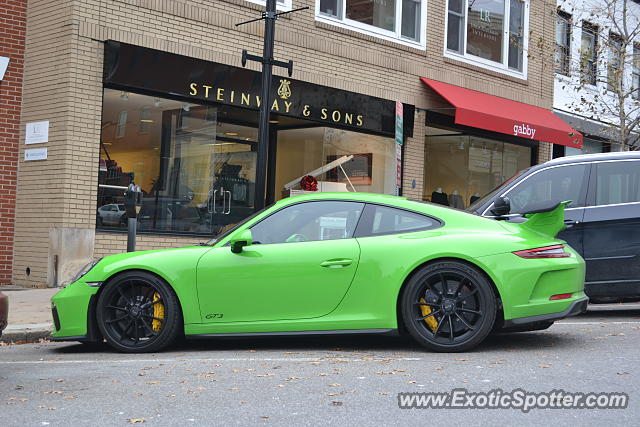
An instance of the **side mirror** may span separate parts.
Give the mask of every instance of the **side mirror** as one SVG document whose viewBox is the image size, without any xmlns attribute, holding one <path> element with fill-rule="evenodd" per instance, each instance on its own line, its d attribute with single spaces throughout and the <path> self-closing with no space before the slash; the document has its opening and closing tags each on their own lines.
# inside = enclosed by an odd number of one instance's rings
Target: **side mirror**
<svg viewBox="0 0 640 427">
<path fill-rule="evenodd" d="M 245 230 L 238 235 L 231 238 L 230 243 L 231 251 L 234 253 L 241 253 L 243 247 L 252 245 L 252 235 L 251 230 Z"/>
<path fill-rule="evenodd" d="M 509 197 L 498 197 L 494 202 L 494 206 L 491 210 L 491 213 L 497 217 L 501 217 L 505 216 L 509 214 L 511 209 Z"/>
</svg>

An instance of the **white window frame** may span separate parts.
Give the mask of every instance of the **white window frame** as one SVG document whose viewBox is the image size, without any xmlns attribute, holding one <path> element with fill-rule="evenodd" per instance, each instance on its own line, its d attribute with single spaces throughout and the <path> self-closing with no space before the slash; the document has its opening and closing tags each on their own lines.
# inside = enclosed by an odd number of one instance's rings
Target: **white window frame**
<svg viewBox="0 0 640 427">
<path fill-rule="evenodd" d="M 402 5 L 402 0 L 396 0 L 395 12 L 396 20 L 396 31 L 388 31 L 383 29 L 346 18 L 346 0 L 338 0 L 341 6 L 339 17 L 334 17 L 320 12 L 320 0 L 316 0 L 315 5 L 315 19 L 320 22 L 355 31 L 364 34 L 369 35 L 400 44 L 424 50 L 426 50 L 426 35 L 427 13 L 427 0 L 420 0 L 420 20 L 421 26 L 419 36 L 419 40 L 413 40 L 402 37 L 401 33 Z"/>
<path fill-rule="evenodd" d="M 525 5 L 524 12 L 523 47 L 523 70 L 522 72 L 508 68 L 508 61 L 510 10 L 510 0 L 505 0 L 504 22 L 503 33 L 503 43 L 502 50 L 503 54 L 502 63 L 499 63 L 469 54 L 467 54 L 468 6 L 469 0 L 464 0 L 464 20 L 463 39 L 462 54 L 448 50 L 447 45 L 449 6 L 449 0 L 445 0 L 444 54 L 445 57 L 473 65 L 521 79 L 527 80 L 528 70 L 528 54 L 530 6 L 530 0 L 524 0 Z"/>
<path fill-rule="evenodd" d="M 276 9 L 279 10 L 283 11 L 287 11 L 292 9 L 292 0 L 284 0 L 281 3 L 276 0 Z M 266 0 L 245 0 L 248 1 L 248 2 L 258 4 L 262 6 L 266 6 Z"/>
</svg>

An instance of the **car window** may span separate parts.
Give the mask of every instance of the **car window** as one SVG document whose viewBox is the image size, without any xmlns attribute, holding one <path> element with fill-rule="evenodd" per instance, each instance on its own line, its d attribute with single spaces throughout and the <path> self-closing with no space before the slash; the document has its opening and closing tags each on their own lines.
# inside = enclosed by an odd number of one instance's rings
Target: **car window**
<svg viewBox="0 0 640 427">
<path fill-rule="evenodd" d="M 357 237 L 362 237 L 391 234 L 396 234 L 412 232 L 424 230 L 440 226 L 440 222 L 427 216 L 401 209 L 378 205 L 368 204 L 365 210 L 363 218 L 358 226 Z"/>
<path fill-rule="evenodd" d="M 583 189 L 586 184 L 585 173 L 588 166 L 585 164 L 573 165 L 556 167 L 543 170 L 526 178 L 505 194 L 510 200 L 512 214 L 524 213 L 532 206 L 538 205 L 545 202 L 558 202 L 570 200 L 573 202 L 567 207 L 576 207 L 585 206 L 581 198 L 583 193 Z"/>
<path fill-rule="evenodd" d="M 319 201 L 295 204 L 282 209 L 269 216 L 251 228 L 253 243 L 267 244 L 342 239 L 352 237 L 361 214 L 365 203 L 334 201 Z"/>
<path fill-rule="evenodd" d="M 640 161 L 624 161 L 622 162 L 610 162 L 598 163 L 596 166 L 596 205 L 601 205 L 625 203 L 640 202 Z"/>
</svg>

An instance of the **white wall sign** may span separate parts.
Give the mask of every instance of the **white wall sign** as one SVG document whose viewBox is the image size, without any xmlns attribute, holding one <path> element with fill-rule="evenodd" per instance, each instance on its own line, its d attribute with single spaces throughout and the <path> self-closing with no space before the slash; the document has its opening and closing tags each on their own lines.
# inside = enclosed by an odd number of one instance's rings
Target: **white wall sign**
<svg viewBox="0 0 640 427">
<path fill-rule="evenodd" d="M 9 58 L 7 57 L 0 56 L 0 81 L 4 80 L 3 79 L 9 63 Z"/>
<path fill-rule="evenodd" d="M 47 159 L 48 154 L 47 152 L 47 148 L 38 148 L 34 149 L 26 149 L 24 152 L 24 160 L 27 161 L 43 160 Z"/>
<path fill-rule="evenodd" d="M 43 121 L 39 122 L 35 122 L 27 123 L 26 125 L 25 144 L 35 144 L 44 143 L 48 142 L 49 138 L 49 121 Z"/>
</svg>

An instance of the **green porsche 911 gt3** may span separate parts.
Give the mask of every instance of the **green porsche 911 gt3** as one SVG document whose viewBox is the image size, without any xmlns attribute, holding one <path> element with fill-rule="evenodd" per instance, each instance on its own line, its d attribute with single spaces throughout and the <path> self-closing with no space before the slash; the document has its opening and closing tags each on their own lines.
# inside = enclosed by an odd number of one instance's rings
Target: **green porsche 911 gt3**
<svg viewBox="0 0 640 427">
<path fill-rule="evenodd" d="M 519 223 L 489 219 L 433 204 L 410 201 L 402 197 L 357 193 L 324 193 L 289 197 L 258 213 L 202 246 L 111 255 L 90 263 L 78 273 L 72 282 L 53 297 L 54 341 L 104 341 L 122 352 L 149 352 L 163 349 L 181 334 L 188 336 L 242 336 L 247 335 L 409 332 L 422 346 L 435 351 L 451 352 L 468 350 L 483 341 L 492 330 L 523 330 L 544 329 L 556 320 L 585 311 L 588 300 L 583 291 L 585 270 L 583 258 L 555 236 L 564 226 L 564 202 L 526 215 L 527 220 Z"/>
</svg>

